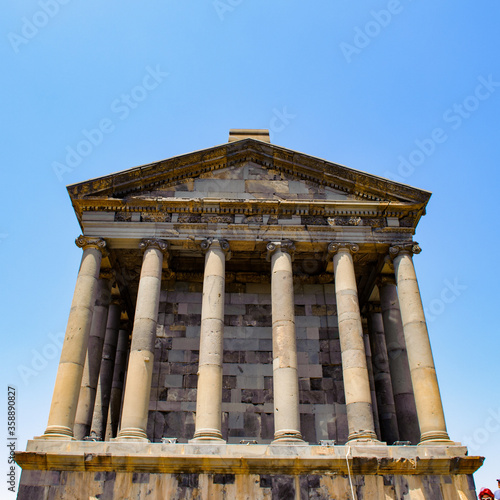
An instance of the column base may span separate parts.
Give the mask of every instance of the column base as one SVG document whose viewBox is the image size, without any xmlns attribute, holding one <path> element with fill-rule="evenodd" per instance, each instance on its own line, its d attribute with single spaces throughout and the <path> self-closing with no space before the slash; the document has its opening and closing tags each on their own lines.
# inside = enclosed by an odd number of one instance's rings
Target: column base
<svg viewBox="0 0 500 500">
<path fill-rule="evenodd" d="M 114 440 L 117 441 L 131 441 L 146 442 L 150 442 L 146 434 L 143 429 L 137 428 L 128 428 L 120 430 L 117 436 Z"/>
<path fill-rule="evenodd" d="M 216 429 L 210 429 L 202 429 L 195 432 L 193 439 L 189 440 L 189 443 L 210 442 L 221 444 L 225 444 L 226 442 L 222 437 L 220 430 Z"/>
<path fill-rule="evenodd" d="M 71 428 L 64 426 L 48 426 L 43 435 L 35 437 L 34 439 L 47 440 L 53 439 L 56 440 L 65 440 L 76 441 Z"/>
<path fill-rule="evenodd" d="M 350 434 L 346 443 L 347 445 L 352 444 L 360 443 L 367 444 L 373 443 L 378 445 L 383 443 L 379 441 L 376 435 L 373 431 L 361 431 L 354 433 Z"/>
<path fill-rule="evenodd" d="M 306 444 L 302 437 L 301 433 L 296 430 L 281 430 L 276 432 L 275 431 L 274 439 L 271 444 Z"/>
<path fill-rule="evenodd" d="M 430 431 L 422 434 L 418 446 L 435 445 L 450 445 L 455 444 L 449 437 L 448 433 L 445 431 Z"/>
</svg>

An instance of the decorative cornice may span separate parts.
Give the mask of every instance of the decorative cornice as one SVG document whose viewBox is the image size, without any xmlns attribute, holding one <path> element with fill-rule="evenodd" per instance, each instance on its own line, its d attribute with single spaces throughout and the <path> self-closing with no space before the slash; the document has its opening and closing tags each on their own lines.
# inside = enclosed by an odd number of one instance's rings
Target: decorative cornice
<svg viewBox="0 0 500 500">
<path fill-rule="evenodd" d="M 92 238 L 81 235 L 74 241 L 76 245 L 84 250 L 88 248 L 95 248 L 101 251 L 102 255 L 106 255 L 106 243 L 104 239 L 100 238 Z"/>
<path fill-rule="evenodd" d="M 246 139 L 171 158 L 69 186 L 68 190 L 72 199 L 80 198 L 84 196 L 122 196 L 174 183 L 206 173 L 246 162 L 250 162 L 288 174 L 307 181 L 313 180 L 323 185 L 355 195 L 367 200 L 384 200 L 428 203 L 430 192 L 421 190 L 349 168 L 341 165 L 275 145 L 263 143 L 252 139 Z"/>
<path fill-rule="evenodd" d="M 412 242 L 404 244 L 399 244 L 389 247 L 389 254 L 393 260 L 399 253 L 404 254 L 404 253 L 412 255 L 415 254 L 419 254 L 421 251 L 421 249 L 417 242 Z"/>
<path fill-rule="evenodd" d="M 293 242 L 289 240 L 278 242 L 269 242 L 266 246 L 267 254 L 266 258 L 269 262 L 272 256 L 278 249 L 285 253 L 288 253 L 293 259 L 295 250 L 295 246 Z"/>
<path fill-rule="evenodd" d="M 169 243 L 166 241 L 158 239 L 151 238 L 147 238 L 142 240 L 139 244 L 139 248 L 144 251 L 149 248 L 155 248 L 159 250 L 163 253 L 166 254 L 168 251 L 169 247 Z"/>
</svg>

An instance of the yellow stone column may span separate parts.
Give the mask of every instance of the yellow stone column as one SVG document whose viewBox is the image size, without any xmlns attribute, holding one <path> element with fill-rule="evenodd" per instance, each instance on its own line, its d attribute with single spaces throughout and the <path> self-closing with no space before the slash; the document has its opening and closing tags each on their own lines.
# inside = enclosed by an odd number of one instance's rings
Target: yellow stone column
<svg viewBox="0 0 500 500">
<path fill-rule="evenodd" d="M 421 250 L 417 243 L 413 243 L 391 246 L 390 251 L 394 264 L 398 295 L 410 370 L 416 406 L 420 428 L 420 444 L 447 444 L 451 442 L 447 432 L 442 404 L 426 323 L 417 280 L 411 254 L 420 253 Z"/>
<path fill-rule="evenodd" d="M 362 327 L 352 253 L 359 251 L 358 245 L 347 243 L 331 243 L 328 247 L 328 253 L 333 256 L 334 273 L 340 343 L 349 435 L 347 441 L 362 440 L 377 441 L 372 410 L 372 404 Z"/>
<path fill-rule="evenodd" d="M 200 244 L 205 254 L 205 265 L 202 302 L 197 397 L 194 441 L 200 440 L 223 441 L 221 432 L 222 424 L 222 415 L 221 411 L 222 399 L 222 375 L 225 289 L 225 261 L 230 258 L 229 243 L 225 240 L 217 240 L 207 239 Z"/>
<path fill-rule="evenodd" d="M 84 369 L 77 408 L 74 427 L 74 436 L 76 440 L 81 440 L 85 437 L 89 436 L 93 412 L 96 399 L 96 391 L 99 378 L 100 367 L 105 333 L 108 314 L 108 309 L 111 297 L 111 290 L 110 273 L 106 273 L 104 277 L 102 272 L 98 284 L 98 291 L 92 320 Z"/>
<path fill-rule="evenodd" d="M 76 412 L 92 320 L 98 285 L 98 281 L 103 253 L 106 245 L 103 239 L 80 236 L 76 241 L 77 246 L 83 249 L 83 254 L 77 279 L 56 379 L 47 427 L 42 437 L 46 439 L 72 439 Z"/>
<path fill-rule="evenodd" d="M 403 441 L 409 441 L 413 444 L 417 444 L 420 439 L 420 432 L 407 353 L 395 279 L 388 276 L 383 276 L 380 281 L 379 289 L 388 356 L 389 365 L 400 438 Z"/>
<path fill-rule="evenodd" d="M 299 398 L 294 308 L 294 296 L 292 262 L 292 255 L 295 249 L 294 243 L 288 241 L 270 242 L 267 246 L 267 259 L 271 261 L 272 327 L 273 357 L 274 426 L 275 430 L 273 443 L 292 442 L 303 442 L 300 430 Z"/>
<path fill-rule="evenodd" d="M 168 250 L 168 242 L 154 239 L 141 240 L 140 247 L 144 252 L 136 304 L 131 345 L 121 420 L 121 428 L 116 439 L 122 440 L 148 441 L 146 432 L 150 397 L 155 345 L 163 260 L 163 254 Z"/>
</svg>

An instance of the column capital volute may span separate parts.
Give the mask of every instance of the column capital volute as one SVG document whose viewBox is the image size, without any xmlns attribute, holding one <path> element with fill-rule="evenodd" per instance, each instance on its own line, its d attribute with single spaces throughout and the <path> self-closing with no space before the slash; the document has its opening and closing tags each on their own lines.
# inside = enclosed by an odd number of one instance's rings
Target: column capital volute
<svg viewBox="0 0 500 500">
<path fill-rule="evenodd" d="M 289 240 L 274 242 L 269 242 L 266 246 L 267 254 L 266 258 L 269 262 L 272 255 L 278 250 L 289 254 L 293 260 L 295 250 L 295 246 L 293 242 Z"/>
<path fill-rule="evenodd" d="M 218 245 L 224 254 L 225 254 L 226 260 L 230 260 L 231 254 L 229 242 L 226 239 L 208 238 L 204 240 L 200 243 L 201 250 L 204 254 L 211 249 L 212 244 Z"/>
<path fill-rule="evenodd" d="M 88 248 L 95 248 L 101 251 L 104 256 L 106 253 L 106 241 L 102 238 L 93 238 L 80 235 L 75 241 L 76 245 L 84 250 Z"/>
<path fill-rule="evenodd" d="M 341 251 L 355 253 L 359 251 L 359 245 L 354 243 L 342 242 L 332 242 L 328 245 L 327 252 L 327 258 L 330 258 L 337 253 Z"/>
<path fill-rule="evenodd" d="M 404 243 L 392 245 L 389 249 L 389 254 L 393 260 L 398 254 L 408 254 L 411 256 L 414 254 L 418 254 L 421 252 L 421 248 L 417 242 L 410 242 L 408 243 Z"/>
<path fill-rule="evenodd" d="M 154 248 L 159 250 L 165 254 L 168 252 L 169 247 L 169 243 L 168 241 L 152 238 L 146 238 L 141 240 L 139 244 L 139 248 L 144 251 L 150 248 Z"/>
</svg>

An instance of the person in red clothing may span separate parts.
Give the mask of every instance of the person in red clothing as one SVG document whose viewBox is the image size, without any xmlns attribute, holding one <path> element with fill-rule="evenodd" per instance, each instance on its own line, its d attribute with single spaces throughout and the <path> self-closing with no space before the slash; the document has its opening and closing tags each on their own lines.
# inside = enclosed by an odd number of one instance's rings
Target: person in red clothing
<svg viewBox="0 0 500 500">
<path fill-rule="evenodd" d="M 487 488 L 482 488 L 479 493 L 478 498 L 481 500 L 495 500 L 493 492 L 489 489 Z"/>
</svg>

